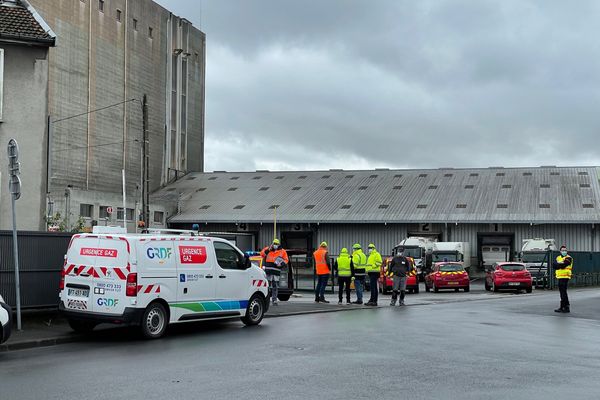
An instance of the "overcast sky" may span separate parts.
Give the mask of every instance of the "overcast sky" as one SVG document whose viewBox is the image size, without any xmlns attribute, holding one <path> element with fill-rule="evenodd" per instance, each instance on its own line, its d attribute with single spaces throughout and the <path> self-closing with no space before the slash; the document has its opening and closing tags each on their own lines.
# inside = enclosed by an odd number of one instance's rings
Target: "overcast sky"
<svg viewBox="0 0 600 400">
<path fill-rule="evenodd" d="M 599 37 L 600 1 L 527 0 L 434 0 L 430 1 L 288 0 L 157 0 L 161 4 L 191 21 L 207 34 L 206 87 L 206 170 L 236 171 L 262 169 L 273 170 L 462 167 L 566 165 L 600 165 L 600 44 Z"/>
</svg>

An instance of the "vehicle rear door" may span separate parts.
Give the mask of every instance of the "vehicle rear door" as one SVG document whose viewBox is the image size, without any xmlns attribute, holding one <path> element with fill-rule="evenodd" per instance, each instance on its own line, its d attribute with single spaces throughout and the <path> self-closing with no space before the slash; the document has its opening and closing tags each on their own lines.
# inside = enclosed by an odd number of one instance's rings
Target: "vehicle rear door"
<svg viewBox="0 0 600 400">
<path fill-rule="evenodd" d="M 62 295 L 62 299 L 64 307 L 72 311 L 90 312 L 94 311 L 95 298 L 93 288 L 93 273 L 96 260 L 99 238 L 92 235 L 75 235 L 67 252 L 64 269 L 65 279 L 65 287 Z"/>
<path fill-rule="evenodd" d="M 96 259 L 92 269 L 90 271 L 93 277 L 94 310 L 99 313 L 108 314 L 122 315 L 127 306 L 126 287 L 126 282 L 127 276 L 131 271 L 131 251 L 129 242 L 126 237 L 114 236 L 100 236 L 96 250 Z"/>
</svg>

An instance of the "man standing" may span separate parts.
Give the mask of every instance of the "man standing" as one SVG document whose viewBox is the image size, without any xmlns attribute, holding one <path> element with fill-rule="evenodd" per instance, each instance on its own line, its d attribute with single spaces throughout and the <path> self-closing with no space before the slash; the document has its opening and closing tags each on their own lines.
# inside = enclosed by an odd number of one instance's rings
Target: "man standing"
<svg viewBox="0 0 600 400">
<path fill-rule="evenodd" d="M 366 270 L 369 277 L 370 285 L 370 293 L 371 293 L 369 302 L 366 303 L 367 306 L 377 306 L 378 296 L 378 280 L 381 273 L 382 257 L 377 251 L 374 244 L 369 244 L 368 248 L 369 250 L 369 256 L 367 262 L 367 266 Z"/>
<path fill-rule="evenodd" d="M 388 264 L 387 274 L 393 278 L 393 292 L 390 306 L 395 306 L 399 293 L 400 297 L 399 306 L 405 306 L 404 302 L 407 278 L 411 271 L 412 265 L 409 259 L 403 255 L 403 251 L 399 251 L 393 258 L 389 265 Z"/>
<path fill-rule="evenodd" d="M 355 284 L 357 296 L 357 300 L 351 304 L 363 304 L 363 289 L 365 281 L 367 261 L 367 257 L 362 250 L 361 245 L 357 243 L 353 245 L 353 250 L 351 262 L 351 274 Z"/>
<path fill-rule="evenodd" d="M 558 286 L 560 294 L 560 307 L 554 311 L 556 312 L 561 313 L 570 313 L 570 305 L 567 290 L 569 281 L 572 276 L 573 258 L 568 254 L 566 246 L 562 245 L 560 249 L 560 255 L 558 255 L 554 264 L 555 272 L 555 276 L 558 282 Z"/>
<path fill-rule="evenodd" d="M 345 288 L 346 295 L 346 304 L 350 304 L 350 295 L 351 273 L 351 259 L 349 254 L 347 248 L 342 248 L 339 256 L 337 259 L 337 270 L 339 290 L 339 299 L 338 304 L 342 304 L 343 294 Z"/>
<path fill-rule="evenodd" d="M 284 249 L 280 248 L 280 242 L 278 239 L 274 239 L 271 246 L 264 248 L 261 252 L 261 256 L 263 260 L 264 269 L 271 289 L 272 299 L 272 303 L 275 307 L 277 305 L 278 287 L 281 273 L 281 269 L 288 265 L 289 261 L 287 253 Z"/>
<path fill-rule="evenodd" d="M 318 279 L 315 294 L 315 302 L 330 303 L 324 298 L 324 294 L 326 289 L 329 276 L 331 272 L 329 256 L 328 255 L 328 246 L 326 242 L 322 242 L 318 250 L 316 250 L 313 254 L 316 271 L 317 279 Z"/>
</svg>

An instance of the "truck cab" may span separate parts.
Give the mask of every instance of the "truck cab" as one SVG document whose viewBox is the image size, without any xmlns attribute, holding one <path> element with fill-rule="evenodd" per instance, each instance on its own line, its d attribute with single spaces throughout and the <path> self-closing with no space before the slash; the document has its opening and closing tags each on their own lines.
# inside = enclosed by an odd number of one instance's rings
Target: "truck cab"
<svg viewBox="0 0 600 400">
<path fill-rule="evenodd" d="M 555 239 L 533 238 L 535 239 L 524 239 L 521 251 L 518 256 L 520 260 L 531 274 L 533 280 L 533 284 L 537 287 L 543 286 L 547 284 L 548 279 L 549 251 L 556 251 Z"/>
</svg>

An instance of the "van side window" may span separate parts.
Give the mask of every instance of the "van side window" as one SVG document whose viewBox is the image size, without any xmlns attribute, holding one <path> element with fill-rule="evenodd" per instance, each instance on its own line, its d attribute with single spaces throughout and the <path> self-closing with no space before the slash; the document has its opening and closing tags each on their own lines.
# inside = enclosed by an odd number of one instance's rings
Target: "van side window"
<svg viewBox="0 0 600 400">
<path fill-rule="evenodd" d="M 225 243 L 215 241 L 214 245 L 217 261 L 220 267 L 224 269 L 244 269 L 244 263 L 243 256 L 235 249 L 231 246 Z"/>
</svg>

